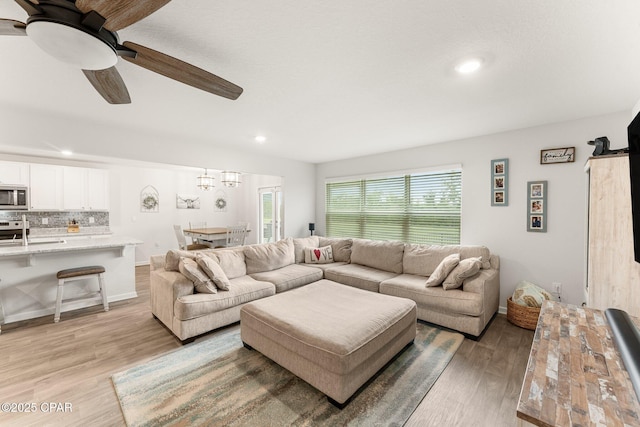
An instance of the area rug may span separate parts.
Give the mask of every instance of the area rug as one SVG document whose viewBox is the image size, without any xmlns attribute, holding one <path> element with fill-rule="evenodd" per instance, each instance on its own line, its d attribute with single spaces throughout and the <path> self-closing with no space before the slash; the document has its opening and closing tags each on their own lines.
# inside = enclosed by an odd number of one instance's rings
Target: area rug
<svg viewBox="0 0 640 427">
<path fill-rule="evenodd" d="M 342 411 L 328 403 L 325 395 L 259 353 L 243 348 L 238 326 L 218 334 L 205 341 L 188 345 L 144 364 L 113 375 L 112 379 L 127 425 L 132 426 L 334 426 L 400 426 L 404 424 L 438 378 L 464 339 L 462 335 L 417 323 L 417 338 L 364 387 Z"/>
</svg>

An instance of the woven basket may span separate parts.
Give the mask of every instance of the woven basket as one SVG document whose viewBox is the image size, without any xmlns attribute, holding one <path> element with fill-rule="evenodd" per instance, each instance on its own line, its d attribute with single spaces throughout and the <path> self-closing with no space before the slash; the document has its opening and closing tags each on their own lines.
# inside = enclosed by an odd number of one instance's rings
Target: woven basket
<svg viewBox="0 0 640 427">
<path fill-rule="evenodd" d="M 512 301 L 510 296 L 507 301 L 507 320 L 517 326 L 531 330 L 535 330 L 537 325 L 540 309 L 539 307 L 532 307 L 522 306 Z"/>
</svg>

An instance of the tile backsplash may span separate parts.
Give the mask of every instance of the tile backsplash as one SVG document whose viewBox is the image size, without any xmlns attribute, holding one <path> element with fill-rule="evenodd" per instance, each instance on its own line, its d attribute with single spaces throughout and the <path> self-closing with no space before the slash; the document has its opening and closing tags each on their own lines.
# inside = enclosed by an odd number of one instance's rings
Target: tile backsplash
<svg viewBox="0 0 640 427">
<path fill-rule="evenodd" d="M 0 220 L 5 219 L 19 219 L 25 214 L 31 229 L 38 228 L 38 229 L 51 228 L 61 228 L 65 227 L 74 220 L 82 227 L 109 227 L 109 212 L 100 211 L 88 212 L 71 212 L 57 211 L 41 212 L 19 211 L 0 211 Z M 43 224 L 43 219 L 46 219 L 47 224 Z M 93 218 L 93 222 L 90 222 L 90 218 Z"/>
</svg>

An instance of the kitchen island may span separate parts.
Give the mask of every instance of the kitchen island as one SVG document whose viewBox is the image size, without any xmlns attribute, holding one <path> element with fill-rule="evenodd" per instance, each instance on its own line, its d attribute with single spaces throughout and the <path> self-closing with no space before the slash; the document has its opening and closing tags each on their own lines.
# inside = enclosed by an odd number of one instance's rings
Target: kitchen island
<svg viewBox="0 0 640 427">
<path fill-rule="evenodd" d="M 102 265 L 106 268 L 105 278 L 109 302 L 133 298 L 137 296 L 135 289 L 135 245 L 144 243 L 138 239 L 106 235 L 97 235 L 80 238 L 35 238 L 26 246 L 19 244 L 0 244 L 0 318 L 4 310 L 4 323 L 51 315 L 53 320 L 57 288 L 56 272 L 63 269 L 94 265 Z M 95 279 L 77 283 L 65 290 L 65 299 L 79 296 L 96 288 L 97 284 Z M 68 306 L 68 310 L 86 307 L 93 304 L 81 301 Z"/>
</svg>

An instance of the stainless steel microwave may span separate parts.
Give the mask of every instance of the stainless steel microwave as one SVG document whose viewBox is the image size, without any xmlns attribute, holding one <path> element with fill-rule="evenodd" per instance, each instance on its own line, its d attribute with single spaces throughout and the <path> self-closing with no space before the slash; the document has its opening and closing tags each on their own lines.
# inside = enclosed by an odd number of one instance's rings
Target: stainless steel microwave
<svg viewBox="0 0 640 427">
<path fill-rule="evenodd" d="M 24 186 L 10 185 L 4 185 L 0 184 L 0 210 L 28 210 L 29 194 L 28 187 Z"/>
</svg>

